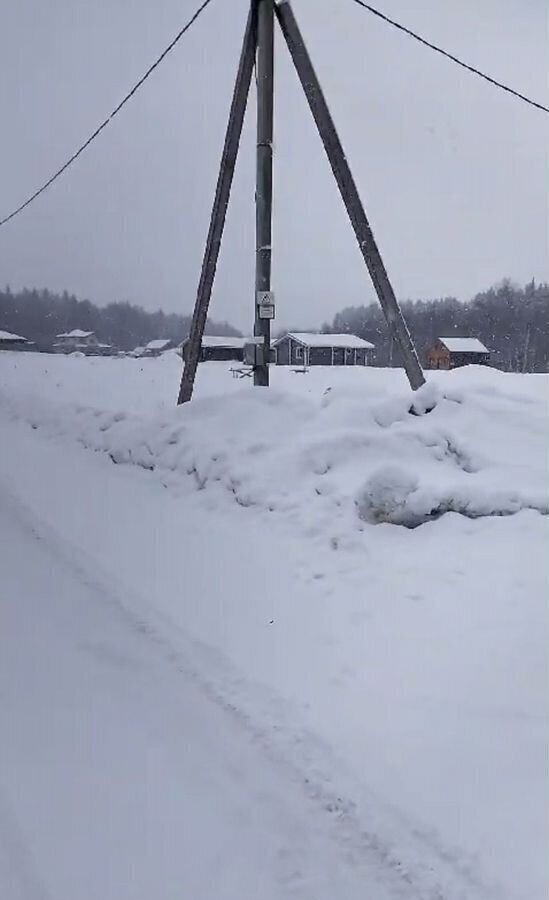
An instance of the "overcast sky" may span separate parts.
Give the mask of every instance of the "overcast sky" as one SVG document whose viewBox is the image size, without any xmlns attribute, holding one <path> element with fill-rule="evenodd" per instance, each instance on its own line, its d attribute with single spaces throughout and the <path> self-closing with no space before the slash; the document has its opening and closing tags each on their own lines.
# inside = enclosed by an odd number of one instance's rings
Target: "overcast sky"
<svg viewBox="0 0 549 900">
<path fill-rule="evenodd" d="M 464 300 L 506 275 L 520 281 L 548 278 L 548 157 L 549 117 L 479 80 L 366 13 L 349 0 L 293 0 L 395 290 L 401 299 L 454 295 Z M 98 302 L 126 299 L 147 307 L 187 313 L 192 310 L 248 0 L 215 0 L 133 100 L 63 178 L 0 233 L 0 284 L 66 289 Z M 121 98 L 198 5 L 195 0 L 6 0 L 0 4 L 0 217 L 12 209 L 60 165 Z M 276 99 L 273 287 L 277 297 L 277 326 L 317 327 L 344 306 L 371 302 L 375 296 L 280 34 L 276 46 Z M 543 104 L 549 101 L 547 0 L 376 0 L 380 9 Z M 252 92 L 210 314 L 249 331 L 253 315 L 255 99 Z"/>
</svg>

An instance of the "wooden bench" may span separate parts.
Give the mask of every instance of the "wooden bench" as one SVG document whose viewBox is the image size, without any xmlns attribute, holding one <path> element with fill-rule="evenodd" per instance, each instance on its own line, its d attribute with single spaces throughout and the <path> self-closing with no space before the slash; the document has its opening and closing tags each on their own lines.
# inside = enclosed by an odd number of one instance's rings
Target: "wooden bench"
<svg viewBox="0 0 549 900">
<path fill-rule="evenodd" d="M 308 368 L 304 366 L 305 367 L 297 368 L 293 368 L 292 371 L 297 374 L 305 374 L 309 372 Z"/>
</svg>

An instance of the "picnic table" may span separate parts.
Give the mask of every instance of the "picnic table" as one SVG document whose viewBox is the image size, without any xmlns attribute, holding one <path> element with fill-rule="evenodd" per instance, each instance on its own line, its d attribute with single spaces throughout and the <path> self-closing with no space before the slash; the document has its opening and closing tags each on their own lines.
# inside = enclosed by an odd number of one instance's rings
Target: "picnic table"
<svg viewBox="0 0 549 900">
<path fill-rule="evenodd" d="M 234 367 L 230 369 L 231 372 L 234 378 L 238 378 L 251 377 L 253 373 L 253 366 L 244 366 L 242 367 Z"/>
</svg>

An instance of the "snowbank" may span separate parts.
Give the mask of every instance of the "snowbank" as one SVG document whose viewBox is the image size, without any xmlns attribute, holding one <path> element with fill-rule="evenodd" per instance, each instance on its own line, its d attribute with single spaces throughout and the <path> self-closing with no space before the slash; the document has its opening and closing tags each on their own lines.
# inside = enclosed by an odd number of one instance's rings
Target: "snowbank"
<svg viewBox="0 0 549 900">
<path fill-rule="evenodd" d="M 359 532 L 365 525 L 386 523 L 414 527 L 451 511 L 473 518 L 490 515 L 510 515 L 527 508 L 546 514 L 549 509 L 546 452 L 548 433 L 544 396 L 545 376 L 511 376 L 479 368 L 472 368 L 431 381 L 415 396 L 400 383 L 381 396 L 356 380 L 314 391 L 310 382 L 289 381 L 268 391 L 242 390 L 214 396 L 198 396 L 190 405 L 147 414 L 126 409 L 104 409 L 21 394 L 1 396 L 4 409 L 48 433 L 108 454 L 113 463 L 135 465 L 179 478 L 190 488 L 208 492 L 209 499 L 224 497 L 244 507 L 257 507 L 292 520 L 293 524 L 332 540 L 337 533 Z M 114 383 L 110 398 L 112 404 L 118 388 Z"/>
</svg>

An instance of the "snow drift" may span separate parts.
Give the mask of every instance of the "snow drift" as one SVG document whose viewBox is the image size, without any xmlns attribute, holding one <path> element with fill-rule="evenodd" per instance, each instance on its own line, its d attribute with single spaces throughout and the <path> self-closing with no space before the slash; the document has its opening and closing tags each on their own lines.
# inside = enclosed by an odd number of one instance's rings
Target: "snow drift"
<svg viewBox="0 0 549 900">
<path fill-rule="evenodd" d="M 292 519 L 294 523 L 320 534 L 335 528 L 358 530 L 369 524 L 385 523 L 413 527 L 452 511 L 470 517 L 510 515 L 527 508 L 546 514 L 549 508 L 546 472 L 547 424 L 540 376 L 511 376 L 472 367 L 431 382 L 413 396 L 405 387 L 381 397 L 349 383 L 317 392 L 298 393 L 287 379 L 286 389 L 244 390 L 223 396 L 197 397 L 191 405 L 152 414 L 46 401 L 28 394 L 2 395 L 2 406 L 12 415 L 46 431 L 109 455 L 113 463 L 135 465 L 175 477 L 189 488 L 209 492 L 210 497 L 229 499 L 244 507 L 254 506 Z"/>
</svg>

